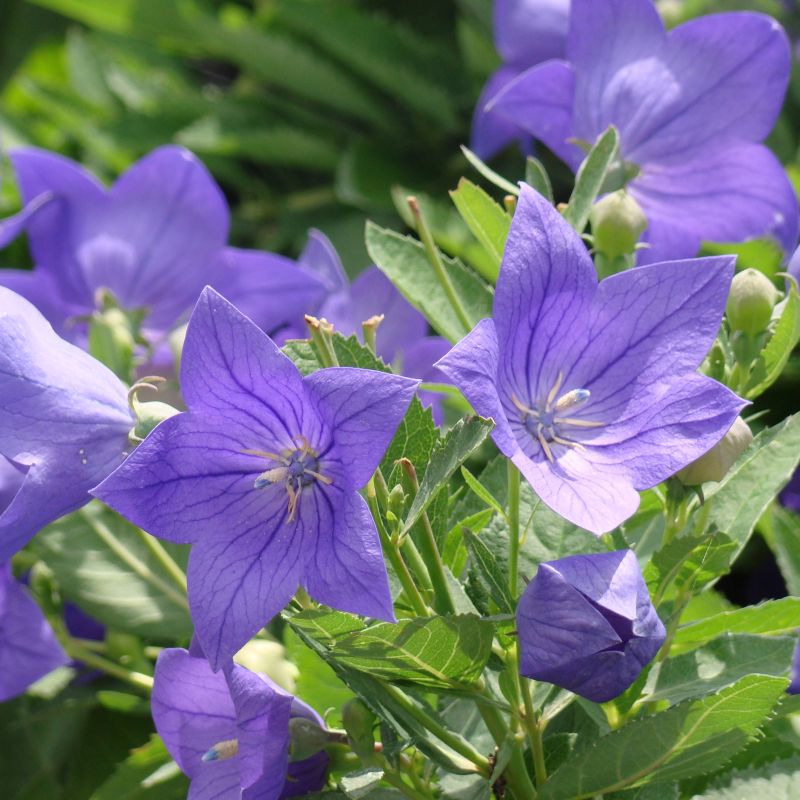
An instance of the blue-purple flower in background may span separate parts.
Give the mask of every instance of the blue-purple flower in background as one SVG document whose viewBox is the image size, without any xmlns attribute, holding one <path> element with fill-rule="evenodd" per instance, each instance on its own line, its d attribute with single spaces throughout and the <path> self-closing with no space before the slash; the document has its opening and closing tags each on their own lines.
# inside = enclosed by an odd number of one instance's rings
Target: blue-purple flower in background
<svg viewBox="0 0 800 800">
<path fill-rule="evenodd" d="M 703 454 L 725 435 L 745 403 L 724 386 L 696 372 L 719 328 L 733 271 L 733 258 L 721 257 L 663 263 L 621 272 L 598 283 L 594 267 L 581 239 L 549 203 L 529 187 L 523 184 L 500 270 L 491 319 L 484 320 L 437 365 L 454 380 L 478 414 L 495 419 L 493 438 L 500 450 L 512 460 L 546 504 L 563 517 L 597 534 L 608 532 L 634 513 L 639 503 L 638 491 L 654 486 Z"/>
<path fill-rule="evenodd" d="M 109 190 L 78 164 L 61 156 L 31 147 L 10 151 L 25 208 L 0 226 L 0 247 L 26 230 L 35 266 L 34 272 L 0 269 L 0 283 L 25 296 L 42 311 L 60 335 L 84 345 L 87 317 L 97 309 L 101 290 L 109 291 L 124 310 L 145 310 L 144 331 L 151 342 L 158 343 L 169 330 L 186 319 L 204 286 L 210 284 L 245 307 L 259 326 L 267 330 L 278 329 L 320 302 L 325 290 L 316 276 L 299 268 L 292 260 L 276 254 L 227 247 L 230 222 L 228 205 L 219 186 L 194 154 L 181 147 L 167 146 L 156 149 L 130 167 Z"/>
<path fill-rule="evenodd" d="M 517 608 L 517 624 L 520 646 L 520 670 L 523 675 L 557 685 L 595 702 L 605 702 L 619 695 L 634 682 L 644 667 L 654 658 L 665 639 L 665 629 L 652 604 L 635 555 L 630 549 L 606 553 L 573 556 L 541 564 L 535 577 L 525 589 Z"/>
<path fill-rule="evenodd" d="M 39 607 L 30 596 L 26 588 L 13 577 L 9 564 L 0 564 L 0 702 L 4 702 L 22 693 L 33 683 L 56 668 L 67 664 L 69 659 L 57 640 L 55 635 Z"/>
<path fill-rule="evenodd" d="M 309 707 L 264 677 L 230 662 L 222 672 L 213 672 L 202 654 L 179 649 L 166 649 L 158 656 L 152 698 L 152 712 L 157 731 L 180 768 L 191 779 L 190 800 L 275 800 L 302 795 L 319 790 L 324 786 L 329 756 L 323 751 L 290 763 L 290 727 L 292 719 L 303 719 L 324 728 L 321 718 Z"/>
<path fill-rule="evenodd" d="M 618 127 L 620 138 L 620 162 L 616 172 L 647 214 L 649 248 L 640 253 L 641 263 L 694 256 L 703 240 L 739 242 L 752 237 L 771 236 L 787 251 L 795 245 L 798 231 L 798 201 L 781 164 L 762 142 L 775 125 L 787 86 L 791 63 L 789 42 L 779 23 L 767 16 L 749 12 L 717 14 L 692 20 L 667 33 L 651 0 L 573 0 L 565 60 L 552 60 L 525 71 L 489 102 L 488 107 L 543 142 L 576 170 L 586 150 L 610 124 Z"/>
<path fill-rule="evenodd" d="M 478 101 L 473 118 L 470 148 L 483 159 L 489 158 L 515 140 L 529 140 L 530 136 L 502 114 L 486 109 L 486 104 L 524 70 L 551 59 L 564 57 L 569 19 L 570 0 L 495 0 L 493 15 L 495 46 L 504 63 L 489 78 Z"/>
<path fill-rule="evenodd" d="M 346 336 L 354 334 L 363 341 L 362 323 L 377 315 L 385 316 L 377 329 L 376 354 L 386 363 L 393 366 L 397 373 L 429 383 L 445 383 L 449 381 L 444 374 L 432 365 L 449 351 L 451 345 L 442 337 L 428 335 L 428 325 L 424 317 L 406 301 L 385 275 L 375 266 L 368 267 L 350 284 L 335 248 L 321 232 L 312 229 L 309 235 L 309 242 L 297 262 L 302 269 L 315 274 L 326 287 L 326 296 L 319 306 L 309 310 L 314 314 L 331 322 L 338 332 Z M 419 396 L 424 405 L 430 406 L 436 423 L 441 424 L 444 418 L 441 395 L 433 392 L 421 391 Z M 281 339 L 307 337 L 306 329 L 297 325 L 282 331 Z"/>
<path fill-rule="evenodd" d="M 126 387 L 110 370 L 83 351 L 58 337 L 39 311 L 20 296 L 0 286 L 0 504 L 0 563 L 8 560 L 45 525 L 91 501 L 89 491 L 119 465 L 128 446 L 128 435 L 135 423 L 128 404 Z"/>
<path fill-rule="evenodd" d="M 216 670 L 282 609 L 302 584 L 318 601 L 346 611 L 393 621 L 395 616 L 377 530 L 359 490 L 372 476 L 410 402 L 418 382 L 383 372 L 345 368 L 322 369 L 305 378 L 269 337 L 209 287 L 203 293 L 189 323 L 181 366 L 181 388 L 189 411 L 164 421 L 94 493 L 137 525 L 166 540 L 193 543 L 187 576 L 190 605 L 200 644 Z"/>
</svg>

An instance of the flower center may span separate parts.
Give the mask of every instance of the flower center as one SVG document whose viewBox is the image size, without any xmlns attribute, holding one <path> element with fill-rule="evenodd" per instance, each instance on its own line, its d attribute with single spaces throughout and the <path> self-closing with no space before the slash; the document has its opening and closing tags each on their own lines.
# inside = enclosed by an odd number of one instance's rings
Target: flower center
<svg viewBox="0 0 800 800">
<path fill-rule="evenodd" d="M 520 412 L 522 422 L 526 430 L 540 445 L 548 460 L 554 462 L 552 445 L 557 444 L 580 450 L 584 449 L 583 445 L 571 438 L 564 428 L 574 427 L 581 428 L 592 428 L 602 426 L 601 422 L 580 419 L 569 414 L 584 406 L 590 400 L 590 392 L 582 388 L 574 389 L 559 395 L 563 384 L 563 373 L 559 372 L 557 379 L 543 403 L 529 407 L 524 404 L 513 394 L 511 400 Z"/>
<path fill-rule="evenodd" d="M 283 484 L 288 495 L 288 512 L 287 521 L 292 522 L 295 518 L 302 489 L 318 481 L 330 485 L 332 480 L 320 473 L 319 457 L 304 436 L 297 436 L 295 441 L 300 443 L 300 447 L 286 449 L 279 454 L 257 450 L 246 450 L 245 453 L 267 459 L 275 464 L 256 477 L 253 488 L 259 489 L 278 484 Z"/>
</svg>

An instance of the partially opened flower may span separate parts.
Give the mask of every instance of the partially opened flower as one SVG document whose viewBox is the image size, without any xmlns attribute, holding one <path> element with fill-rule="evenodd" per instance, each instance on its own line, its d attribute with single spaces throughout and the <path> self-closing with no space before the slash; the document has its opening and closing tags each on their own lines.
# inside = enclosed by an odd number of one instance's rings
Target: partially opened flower
<svg viewBox="0 0 800 800">
<path fill-rule="evenodd" d="M 788 40 L 781 27 L 770 17 L 749 12 L 718 14 L 695 19 L 666 33 L 652 0 L 573 0 L 565 60 L 553 60 L 527 70 L 489 103 L 489 107 L 540 140 L 576 170 L 584 155 L 583 145 L 594 143 L 609 125 L 616 125 L 620 136 L 619 176 L 629 180 L 628 189 L 647 214 L 649 249 L 640 253 L 640 260 L 647 262 L 695 256 L 702 240 L 739 241 L 758 236 L 772 236 L 787 250 L 795 245 L 798 229 L 798 203 L 790 182 L 776 157 L 762 143 L 776 122 L 788 81 L 791 62 Z"/>
<path fill-rule="evenodd" d="M 181 365 L 181 388 L 189 411 L 162 422 L 113 475 L 93 493 L 146 530 L 169 541 L 194 543 L 187 572 L 190 605 L 201 646 L 216 670 L 287 603 L 301 584 L 316 600 L 346 611 L 393 621 L 392 601 L 376 527 L 358 489 L 366 484 L 383 455 L 414 393 L 417 381 L 377 371 L 344 368 L 324 369 L 304 378 L 270 338 L 214 291 L 206 288 L 190 320 Z"/>
<path fill-rule="evenodd" d="M 1 564 L 0 569 L 0 702 L 4 702 L 24 692 L 31 684 L 58 667 L 67 664 L 69 660 L 40 609 L 23 585 L 14 579 L 9 564 Z"/>
<path fill-rule="evenodd" d="M 157 731 L 180 768 L 191 779 L 190 800 L 234 800 L 241 798 L 256 800 L 274 800 L 303 795 L 324 787 L 328 763 L 328 755 L 323 751 L 289 763 L 291 720 L 305 720 L 324 729 L 323 721 L 312 709 L 263 676 L 231 663 L 221 672 L 213 672 L 202 654 L 179 649 L 166 649 L 160 653 L 156 667 L 152 699 L 152 712 Z"/>
<path fill-rule="evenodd" d="M 128 434 L 135 422 L 128 406 L 126 387 L 111 371 L 83 351 L 59 338 L 44 317 L 24 298 L 0 286 L 0 504 L 0 562 L 6 561 L 29 541 L 40 528 L 92 500 L 88 491 L 118 466 L 128 445 Z"/>
<path fill-rule="evenodd" d="M 368 267 L 350 284 L 336 251 L 328 239 L 320 231 L 311 230 L 308 244 L 297 262 L 305 270 L 316 274 L 327 290 L 325 298 L 313 312 L 316 316 L 323 317 L 333 324 L 336 330 L 346 336 L 354 334 L 363 341 L 362 323 L 375 316 L 382 315 L 383 319 L 377 329 L 376 354 L 400 374 L 431 383 L 449 383 L 446 376 L 432 365 L 449 350 L 449 343 L 442 337 L 428 335 L 428 325 L 424 317 L 406 301 L 386 276 L 375 266 Z M 444 415 L 440 395 L 432 392 L 421 392 L 420 397 L 424 404 L 430 406 L 436 423 L 441 425 Z M 283 338 L 307 336 L 305 329 L 297 326 L 284 331 Z"/>
<path fill-rule="evenodd" d="M 522 472 L 545 503 L 569 520 L 598 534 L 611 530 L 636 511 L 640 491 L 656 485 L 703 454 L 725 435 L 745 402 L 717 382 L 696 373 L 719 328 L 733 269 L 733 258 L 721 257 L 664 263 L 625 271 L 598 283 L 593 264 L 580 238 L 547 201 L 523 184 L 501 266 L 494 302 L 494 319 L 484 320 L 437 365 L 454 380 L 478 414 L 495 419 L 494 441 Z"/>
<path fill-rule="evenodd" d="M 320 300 L 324 289 L 317 279 L 283 256 L 228 247 L 229 211 L 222 191 L 202 164 L 185 148 L 165 145 L 138 161 L 108 190 L 79 165 L 59 155 L 30 147 L 10 151 L 25 207 L 21 214 L 0 224 L 0 246 L 26 230 L 36 267 L 33 272 L 0 270 L 0 283 L 27 297 L 45 315 L 61 335 L 82 344 L 86 317 L 97 309 L 102 290 L 109 291 L 124 310 L 145 310 L 144 328 L 151 341 L 157 341 L 168 330 L 187 317 L 205 284 L 211 283 L 231 297 L 258 311 L 256 323 L 269 330 L 283 326 Z"/>
<path fill-rule="evenodd" d="M 573 556 L 541 564 L 536 575 L 526 588 L 519 602 L 517 614 L 521 661 L 520 670 L 523 675 L 560 686 L 595 702 L 605 702 L 619 695 L 634 682 L 644 667 L 654 658 L 665 639 L 665 629 L 652 604 L 635 555 L 631 550 L 623 550 L 607 553 Z"/>
<path fill-rule="evenodd" d="M 486 104 L 524 70 L 546 61 L 564 56 L 569 18 L 570 0 L 495 0 L 493 14 L 495 44 L 504 64 L 491 75 L 479 98 L 472 122 L 471 147 L 481 158 L 489 158 L 514 140 L 529 139 L 530 135 L 518 127 L 504 115 L 486 108 Z"/>
</svg>

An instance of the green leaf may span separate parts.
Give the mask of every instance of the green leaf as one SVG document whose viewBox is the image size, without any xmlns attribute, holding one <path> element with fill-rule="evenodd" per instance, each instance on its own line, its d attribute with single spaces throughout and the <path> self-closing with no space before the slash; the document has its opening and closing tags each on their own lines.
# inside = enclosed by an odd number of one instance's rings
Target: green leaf
<svg viewBox="0 0 800 800">
<path fill-rule="evenodd" d="M 710 504 L 710 509 L 700 509 L 699 514 L 707 514 L 708 529 L 722 531 L 737 544 L 736 552 L 731 554 L 730 564 L 747 542 L 758 521 L 773 499 L 792 476 L 800 459 L 800 414 L 795 414 L 773 427 L 760 432 L 746 452 L 742 455 L 722 482 L 716 487 L 707 492 L 706 502 Z"/>
<path fill-rule="evenodd" d="M 790 667 L 796 643 L 795 637 L 779 637 L 765 638 L 744 634 L 730 634 L 709 642 L 704 646 L 683 655 L 672 656 L 672 650 L 668 660 L 660 662 L 651 670 L 642 698 L 643 702 L 666 700 L 672 705 L 688 698 L 701 697 L 715 692 L 750 674 L 769 675 L 779 677 L 786 675 Z"/>
<path fill-rule="evenodd" d="M 704 256 L 723 255 L 727 256 L 736 255 L 736 267 L 739 271 L 749 268 L 757 269 L 772 278 L 782 267 L 784 263 L 785 255 L 781 247 L 776 240 L 764 238 L 740 242 L 718 243 L 706 242 L 702 243 L 700 255 Z"/>
<path fill-rule="evenodd" d="M 746 770 L 738 770 L 724 774 L 715 781 L 714 787 L 694 796 L 693 800 L 773 800 L 792 800 L 800 796 L 800 755 L 790 758 L 771 762 L 763 766 Z"/>
<path fill-rule="evenodd" d="M 480 158 L 467 147 L 462 145 L 461 148 L 462 152 L 471 165 L 487 180 L 505 192 L 514 196 L 518 196 L 520 192 L 519 188 L 486 165 Z"/>
<path fill-rule="evenodd" d="M 395 464 L 398 460 L 405 457 L 411 461 L 419 477 L 424 475 L 432 453 L 440 438 L 439 432 L 433 420 L 431 408 L 424 408 L 418 398 L 414 397 L 406 414 L 400 424 L 381 463 L 381 468 L 389 483 L 390 489 L 400 478 L 400 468 Z"/>
<path fill-rule="evenodd" d="M 89 800 L 182 800 L 188 790 L 188 780 L 172 760 L 160 737 L 153 735 L 148 743 L 132 751 L 131 755 L 119 765 L 113 775 L 92 794 Z"/>
<path fill-rule="evenodd" d="M 52 570 L 66 599 L 75 603 L 97 620 L 112 628 L 144 636 L 178 639 L 190 636 L 192 631 L 186 595 L 154 552 L 154 547 L 162 547 L 184 568 L 188 555 L 188 547 L 159 542 L 99 503 L 94 501 L 85 507 L 46 527 L 34 540 L 34 549 Z"/>
<path fill-rule="evenodd" d="M 336 331 L 333 337 L 333 348 L 340 366 L 360 368 L 386 372 L 391 372 L 390 368 L 367 347 L 361 343 L 355 335 L 344 336 Z M 288 341 L 281 350 L 292 360 L 303 375 L 308 375 L 322 368 L 314 348 L 309 340 L 301 339 Z"/>
<path fill-rule="evenodd" d="M 309 2 L 305 0 L 290 0 L 281 4 L 278 17 L 283 22 L 288 23 L 292 30 L 307 37 L 323 50 L 340 60 L 363 78 L 384 91 L 408 109 L 432 121 L 445 130 L 455 128 L 459 121 L 454 105 L 452 85 L 455 78 L 437 47 L 419 36 L 415 30 L 380 16 L 338 3 Z"/>
<path fill-rule="evenodd" d="M 463 465 L 461 468 L 461 474 L 465 482 L 472 492 L 473 492 L 491 508 L 504 517 L 506 514 L 505 510 L 498 500 L 480 483 L 476 477 L 471 474 Z"/>
<path fill-rule="evenodd" d="M 382 681 L 371 675 L 349 667 L 333 657 L 329 648 L 314 638 L 303 625 L 303 620 L 285 614 L 287 621 L 305 643 L 329 664 L 346 685 L 363 700 L 373 713 L 380 717 L 397 738 L 407 737 L 405 741 L 396 742 L 398 749 L 402 749 L 407 742 L 412 743 L 423 753 L 450 772 L 471 773 L 475 771 L 472 764 L 443 744 L 419 722 L 416 714 L 412 713 L 396 698 L 395 693 Z M 424 701 L 407 696 L 411 703 L 417 706 L 420 711 L 444 727 L 444 723 L 437 711 Z M 387 750 L 386 738 L 384 735 L 384 754 Z M 455 734 L 459 738 L 464 739 L 460 734 Z"/>
<path fill-rule="evenodd" d="M 525 181 L 527 183 L 552 204 L 554 204 L 554 195 L 550 179 L 544 166 L 540 161 L 532 156 L 528 156 L 526 160 Z"/>
<path fill-rule="evenodd" d="M 404 522 L 403 531 L 408 532 L 433 500 L 437 493 L 447 482 L 453 474 L 475 450 L 484 442 L 494 426 L 493 421 L 481 417 L 473 416 L 459 421 L 449 430 L 447 434 L 437 445 L 433 451 L 419 489 Z"/>
<path fill-rule="evenodd" d="M 475 682 L 480 676 L 490 655 L 494 630 L 492 625 L 473 615 L 456 615 L 402 620 L 395 624 L 383 623 L 371 626 L 360 632 L 338 639 L 330 648 L 331 657 L 342 664 L 389 681 L 407 681 L 433 688 L 462 688 Z"/>
<path fill-rule="evenodd" d="M 746 745 L 769 714 L 789 683 L 785 679 L 751 675 L 710 697 L 687 701 L 658 714 L 634 720 L 617 730 L 599 739 L 595 744 L 564 763 L 543 786 L 539 796 L 540 800 L 583 800 L 601 794 L 655 781 L 676 781 L 710 771 L 723 764 Z"/>
<path fill-rule="evenodd" d="M 368 252 L 373 260 L 406 299 L 423 314 L 435 330 L 453 343 L 457 342 L 468 333 L 455 313 L 428 260 L 423 246 L 419 241 L 367 222 L 366 241 Z M 476 322 L 491 315 L 493 293 L 479 277 L 469 270 L 458 260 L 442 256 L 443 263 L 451 278 L 454 288 L 470 318 Z"/>
<path fill-rule="evenodd" d="M 781 574 L 791 595 L 800 596 L 800 516 L 776 504 L 772 508 L 768 518 L 758 528 L 775 555 Z"/>
<path fill-rule="evenodd" d="M 800 628 L 800 597 L 785 597 L 756 605 L 729 611 L 681 627 L 677 630 L 670 653 L 674 655 L 694 649 L 720 636 L 728 634 L 743 633 L 770 636 L 790 633 Z"/>
<path fill-rule="evenodd" d="M 800 295 L 793 284 L 786 299 L 782 304 L 783 310 L 772 334 L 753 368 L 743 395 L 748 399 L 756 398 L 774 383 L 781 374 L 793 350 L 800 340 Z"/>
<path fill-rule="evenodd" d="M 602 189 L 610 168 L 619 157 L 619 137 L 616 129 L 611 125 L 598 139 L 590 151 L 577 172 L 574 188 L 567 207 L 563 213 L 566 220 L 579 234 L 583 233 L 587 225 L 591 208 Z"/>
<path fill-rule="evenodd" d="M 492 553 L 480 539 L 467 529 L 464 533 L 464 540 L 474 566 L 474 574 L 483 586 L 486 592 L 494 601 L 501 613 L 513 614 L 515 609 L 515 603 L 510 591 L 506 573 L 500 570 Z"/>
<path fill-rule="evenodd" d="M 511 218 L 501 206 L 497 203 L 480 187 L 462 177 L 456 190 L 449 193 L 460 214 L 472 232 L 491 257 L 496 269 L 491 279 L 496 282 L 511 222 Z"/>
<path fill-rule="evenodd" d="M 293 615 L 290 619 L 293 628 L 326 645 L 334 645 L 338 639 L 365 628 L 364 622 L 357 616 L 324 608 L 322 609 L 306 610 Z"/>
</svg>

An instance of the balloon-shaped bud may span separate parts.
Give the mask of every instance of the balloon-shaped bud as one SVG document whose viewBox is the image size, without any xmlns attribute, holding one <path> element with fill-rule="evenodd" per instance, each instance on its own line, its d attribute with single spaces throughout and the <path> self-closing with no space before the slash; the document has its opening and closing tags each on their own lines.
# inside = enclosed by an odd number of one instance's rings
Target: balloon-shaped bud
<svg viewBox="0 0 800 800">
<path fill-rule="evenodd" d="M 623 188 L 607 195 L 593 206 L 590 212 L 590 220 L 595 250 L 611 259 L 634 252 L 636 245 L 647 227 L 647 218 L 636 200 Z"/>
<path fill-rule="evenodd" d="M 344 728 L 347 732 L 353 751 L 363 759 L 369 760 L 373 757 L 375 748 L 374 730 L 377 723 L 377 717 L 360 699 L 354 698 L 345 703 L 342 709 L 342 716 Z"/>
<path fill-rule="evenodd" d="M 709 481 L 721 481 L 739 457 L 746 449 L 753 440 L 753 435 L 747 424 L 741 417 L 737 417 L 725 436 L 713 447 L 702 456 L 678 472 L 677 477 L 686 486 L 697 486 Z"/>
<path fill-rule="evenodd" d="M 166 403 L 158 401 L 150 401 L 144 402 L 136 403 L 134 410 L 137 419 L 137 423 L 133 430 L 133 438 L 137 440 L 143 440 L 161 422 L 179 413 L 178 410 Z"/>
<path fill-rule="evenodd" d="M 621 694 L 635 681 L 645 666 L 654 658 L 665 639 L 665 629 L 653 606 L 635 554 L 630 549 L 613 552 L 573 556 L 541 564 L 536 575 L 526 588 L 520 600 L 517 615 L 521 659 L 520 670 L 523 675 L 562 687 L 594 702 L 606 702 Z"/>
<path fill-rule="evenodd" d="M 748 268 L 736 274 L 733 278 L 726 306 L 726 314 L 731 330 L 742 331 L 749 335 L 754 336 L 766 330 L 771 318 L 773 310 L 780 297 L 780 293 L 771 281 L 762 273 L 757 270 Z"/>
</svg>

